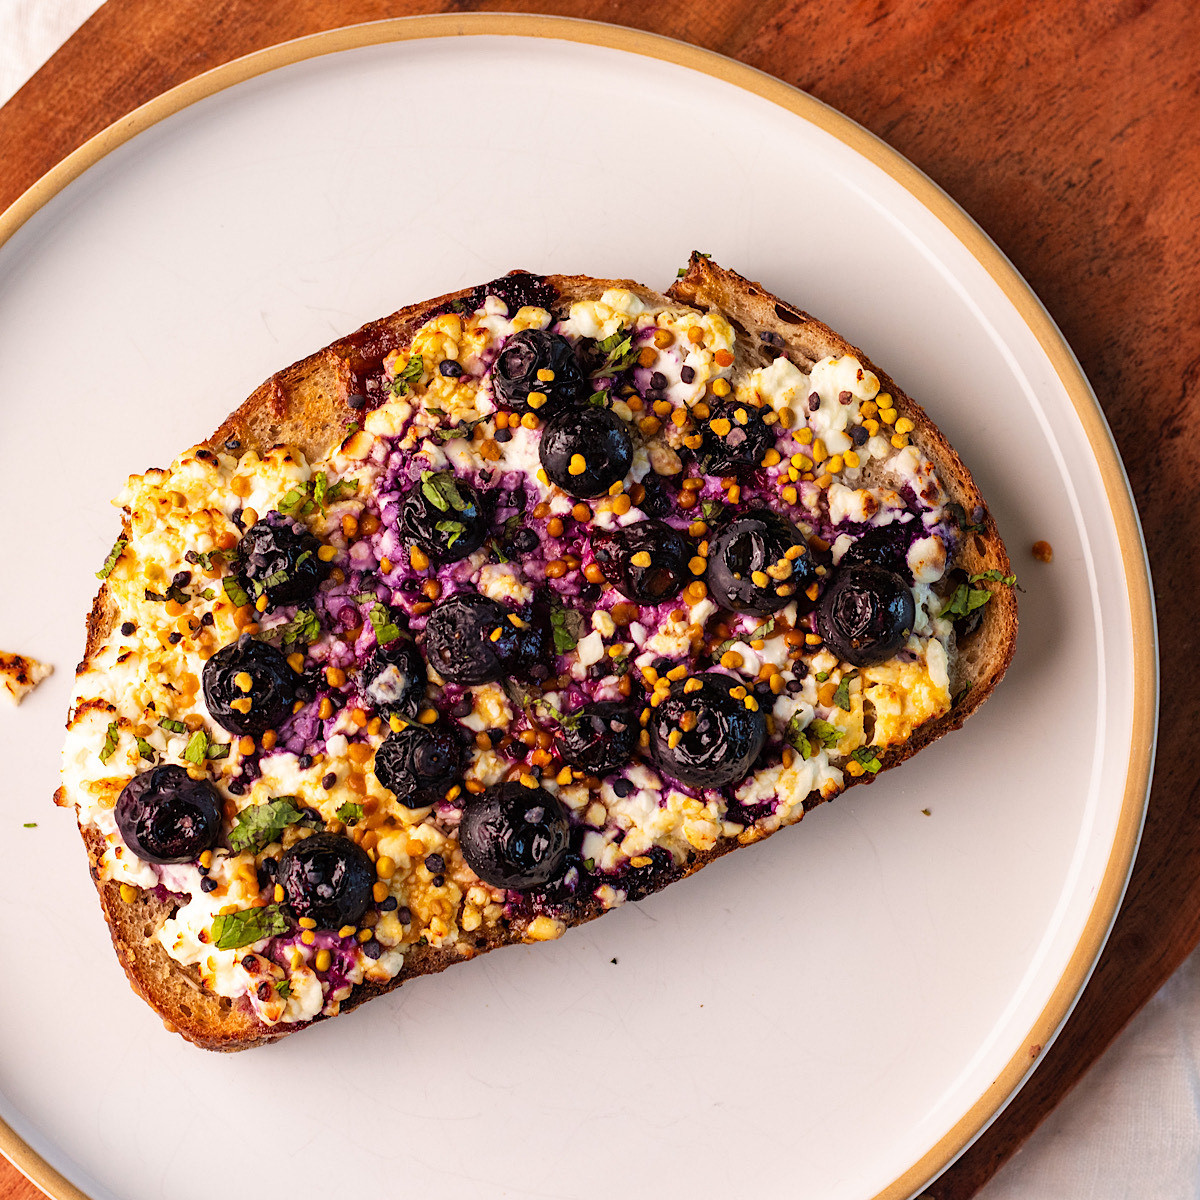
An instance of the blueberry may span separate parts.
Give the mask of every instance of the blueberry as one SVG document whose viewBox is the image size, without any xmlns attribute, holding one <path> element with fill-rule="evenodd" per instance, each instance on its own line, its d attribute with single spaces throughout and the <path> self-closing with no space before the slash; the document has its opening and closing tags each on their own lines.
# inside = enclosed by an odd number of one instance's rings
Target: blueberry
<svg viewBox="0 0 1200 1200">
<path fill-rule="evenodd" d="M 439 723 L 430 726 L 411 724 L 390 733 L 376 751 L 374 767 L 377 780 L 394 795 L 399 802 L 410 808 L 421 808 L 441 800 L 447 791 L 460 777 L 463 764 L 463 748 L 456 733 L 447 725 Z"/>
<path fill-rule="evenodd" d="M 608 409 L 584 407 L 567 409 L 550 419 L 544 428 L 539 446 L 540 461 L 550 479 L 569 494 L 578 498 L 590 498 L 606 493 L 613 484 L 623 479 L 632 465 L 633 451 L 631 439 L 623 423 Z"/>
<path fill-rule="evenodd" d="M 743 780 L 760 752 L 767 736 L 765 720 L 761 710 L 747 708 L 744 699 L 731 694 L 736 690 L 746 691 L 734 678 L 714 671 L 674 683 L 668 696 L 653 710 L 650 722 L 650 756 L 661 772 L 685 785 L 703 788 L 716 788 Z"/>
<path fill-rule="evenodd" d="M 210 715 L 221 727 L 235 734 L 256 737 L 269 729 L 276 729 L 290 716 L 299 677 L 291 668 L 282 652 L 265 642 L 255 641 L 249 634 L 244 634 L 235 642 L 228 644 L 207 660 L 202 673 L 204 701 Z"/>
<path fill-rule="evenodd" d="M 508 339 L 492 367 L 492 388 L 497 401 L 521 413 L 533 412 L 542 417 L 547 417 L 579 398 L 584 386 L 584 374 L 571 342 L 565 336 L 536 329 L 526 329 L 515 334 Z M 544 401 L 531 406 L 529 399 L 530 392 L 545 397 Z M 541 378 L 547 372 L 552 378 Z"/>
<path fill-rule="evenodd" d="M 710 596 L 721 607 L 760 615 L 777 611 L 794 599 L 803 606 L 809 604 L 805 592 L 818 577 L 801 530 L 783 516 L 766 509 L 755 509 L 727 522 L 710 542 L 706 579 Z"/>
<path fill-rule="evenodd" d="M 364 665 L 358 679 L 358 690 L 368 708 L 385 715 L 415 716 L 422 703 L 428 680 L 426 664 L 411 637 L 403 635 L 379 647 Z"/>
<path fill-rule="evenodd" d="M 528 788 L 519 781 L 501 784 L 480 795 L 472 795 L 466 804 L 459 828 L 460 846 L 466 862 L 483 881 L 495 887 L 524 890 L 546 884 L 559 874 L 566 859 L 569 840 L 569 826 L 566 812 L 556 798 L 540 787 Z"/>
<path fill-rule="evenodd" d="M 245 591 L 254 598 L 265 592 L 271 607 L 300 603 L 310 598 L 331 572 L 331 564 L 320 560 L 321 543 L 304 525 L 273 510 L 246 531 L 234 554 L 231 565 Z"/>
<path fill-rule="evenodd" d="M 856 566 L 877 566 L 912 580 L 907 560 L 910 534 L 908 524 L 893 523 L 888 525 L 870 528 L 855 540 L 843 554 L 839 564 L 842 568 Z"/>
<path fill-rule="evenodd" d="M 416 544 L 437 562 L 450 562 L 464 558 L 482 545 L 488 533 L 488 517 L 484 503 L 475 489 L 448 471 L 434 473 L 426 471 L 405 496 L 400 507 L 398 531 L 402 541 L 408 545 Z"/>
<path fill-rule="evenodd" d="M 558 733 L 558 748 L 560 756 L 569 764 L 592 775 L 602 776 L 623 766 L 632 758 L 640 732 L 636 711 L 618 702 L 601 701 L 587 704 L 565 715 Z"/>
<path fill-rule="evenodd" d="M 610 531 L 595 533 L 592 538 L 593 554 L 607 581 L 632 600 L 646 604 L 658 604 L 677 595 L 691 576 L 688 565 L 693 552 L 686 538 L 664 522 L 656 519 L 648 519 Z"/>
<path fill-rule="evenodd" d="M 912 631 L 915 619 L 915 606 L 912 591 L 904 579 L 892 572 L 876 566 L 840 568 L 823 595 L 816 614 L 816 629 L 830 649 L 842 659 L 857 666 L 868 666 L 886 661 L 902 648 Z"/>
<path fill-rule="evenodd" d="M 276 881 L 283 887 L 285 904 L 295 920 L 310 918 L 320 930 L 336 930 L 347 925 L 357 925 L 372 903 L 372 890 L 376 877 L 375 867 L 365 851 L 347 837 L 328 833 L 317 833 L 295 844 L 282 855 Z"/>
<path fill-rule="evenodd" d="M 710 416 L 702 425 L 703 437 L 701 459 L 706 474 L 723 476 L 734 475 L 758 469 L 766 452 L 775 444 L 775 430 L 763 421 L 763 411 L 753 406 L 732 400 L 710 405 Z"/>
<path fill-rule="evenodd" d="M 521 646 L 517 627 L 510 622 L 508 610 L 499 604 L 475 592 L 459 592 L 440 602 L 429 616 L 424 633 L 424 652 L 429 663 L 443 679 L 457 683 L 471 685 L 494 681 L 507 674 L 520 653 Z"/>
<path fill-rule="evenodd" d="M 190 862 L 217 845 L 221 834 L 221 817 L 219 796 L 209 782 L 192 780 L 184 768 L 170 764 L 156 767 L 135 777 L 122 790 L 116 804 L 114 814 L 117 826 L 128 847 L 143 861 L 162 864 Z"/>
</svg>

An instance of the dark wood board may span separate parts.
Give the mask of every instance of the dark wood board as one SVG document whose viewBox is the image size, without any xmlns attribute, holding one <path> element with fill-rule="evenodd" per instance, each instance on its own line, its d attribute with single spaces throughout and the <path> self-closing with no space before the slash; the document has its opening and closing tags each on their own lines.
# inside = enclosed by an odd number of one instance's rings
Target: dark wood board
<svg viewBox="0 0 1200 1200">
<path fill-rule="evenodd" d="M 86 138 L 168 88 L 245 52 L 336 25 L 434 11 L 529 11 L 590 18 L 651 30 L 730 55 L 823 99 L 891 143 L 959 201 L 1024 274 L 1058 323 L 1095 387 L 1129 472 L 1148 542 L 1164 651 L 1158 764 L 1144 839 L 1125 904 L 1097 970 L 1067 1026 L 1025 1088 L 982 1138 L 926 1194 L 934 1200 L 967 1200 L 1007 1159 L 1200 940 L 1200 788 L 1192 761 L 1200 695 L 1191 678 L 1197 649 L 1195 599 L 1200 593 L 1200 507 L 1191 499 L 1200 481 L 1200 443 L 1190 424 L 1200 420 L 1200 35 L 1200 9 L 1190 0 L 1087 0 L 1074 4 L 1027 0 L 693 0 L 646 5 L 638 0 L 533 0 L 487 6 L 456 0 L 442 9 L 396 0 L 109 0 L 0 112 L 0 210 Z M 0 1161 L 0 1200 L 34 1200 L 40 1193 Z M 1028 547 L 1012 546 L 1014 561 L 1028 569 Z"/>
</svg>

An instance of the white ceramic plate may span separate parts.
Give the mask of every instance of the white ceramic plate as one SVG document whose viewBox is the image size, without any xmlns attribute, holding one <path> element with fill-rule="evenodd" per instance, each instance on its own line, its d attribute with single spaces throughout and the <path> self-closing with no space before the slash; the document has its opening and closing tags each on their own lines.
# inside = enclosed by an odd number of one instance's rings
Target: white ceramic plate
<svg viewBox="0 0 1200 1200">
<path fill-rule="evenodd" d="M 991 244 L 917 172 L 856 127 L 780 84 L 711 55 L 635 33 L 549 20 L 484 17 L 391 22 L 269 52 L 167 98 L 63 167 L 1 224 L 0 330 L 0 435 L 6 503 L 0 645 L 53 661 L 59 672 L 18 711 L 0 713 L 5 782 L 0 808 L 0 1109 L 9 1154 L 53 1191 L 132 1200 L 208 1200 L 219 1187 L 299 1198 L 357 1194 L 423 1197 L 778 1196 L 847 1200 L 909 1193 L 948 1162 L 1009 1096 L 1064 1016 L 1098 953 L 1128 874 L 1148 780 L 1154 705 L 1153 622 L 1135 514 L 1102 417 L 1051 323 Z M 372 317 L 515 267 L 668 282 L 695 247 L 814 312 L 858 343 L 920 399 L 967 461 L 993 508 L 1024 584 L 1018 654 L 1006 681 L 970 724 L 899 771 L 814 812 L 798 827 L 551 945 L 510 950 L 411 985 L 357 1013 L 265 1050 L 232 1057 L 204 1054 L 170 1035 L 130 992 L 112 956 L 71 817 L 50 807 L 63 719 L 96 571 L 119 527 L 108 501 L 129 473 L 167 460 L 213 428 L 262 378 Z M 1035 538 L 1053 543 L 1052 567 L 1030 560 Z"/>
</svg>

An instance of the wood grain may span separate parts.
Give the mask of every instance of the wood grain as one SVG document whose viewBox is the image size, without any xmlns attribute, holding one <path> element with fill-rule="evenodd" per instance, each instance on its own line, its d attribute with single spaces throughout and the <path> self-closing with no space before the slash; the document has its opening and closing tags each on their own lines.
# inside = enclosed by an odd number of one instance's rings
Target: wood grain
<svg viewBox="0 0 1200 1200">
<path fill-rule="evenodd" d="M 1200 289 L 1200 11 L 1192 0 L 1090 0 L 1067 7 L 1038 0 L 792 0 L 667 0 L 652 6 L 637 0 L 529 0 L 487 6 L 454 0 L 443 11 L 531 11 L 592 18 L 652 30 L 731 55 L 810 92 L 886 139 L 961 202 L 1028 279 L 1068 338 L 1096 390 L 1128 469 L 1143 520 L 1154 577 L 1164 657 L 1158 766 L 1143 844 L 1128 895 L 1108 947 L 1075 1013 L 1030 1082 L 984 1136 L 926 1194 L 933 1200 L 967 1200 L 1021 1143 L 1200 939 L 1200 788 L 1192 762 L 1200 696 L 1191 679 L 1198 643 L 1192 606 L 1200 592 L 1200 507 L 1190 500 L 1200 479 L 1200 340 L 1195 335 Z M 243 53 L 335 25 L 440 10 L 394 0 L 109 0 L 0 113 L 0 210 L 84 139 L 167 88 Z M 0 1200 L 32 1200 L 41 1193 L 0 1162 Z"/>
</svg>

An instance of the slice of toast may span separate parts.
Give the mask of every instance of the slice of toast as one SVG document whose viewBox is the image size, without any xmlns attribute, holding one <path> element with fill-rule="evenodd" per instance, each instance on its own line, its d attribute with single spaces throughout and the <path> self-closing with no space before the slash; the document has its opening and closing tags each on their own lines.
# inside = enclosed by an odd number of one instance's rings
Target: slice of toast
<svg viewBox="0 0 1200 1200">
<path fill-rule="evenodd" d="M 805 811 L 856 782 L 868 782 L 962 722 L 988 696 L 1006 670 L 1016 642 L 1016 601 L 1008 582 L 1010 565 L 993 519 L 960 459 L 926 415 L 859 351 L 814 319 L 768 294 L 761 286 L 693 254 L 686 274 L 664 296 L 629 281 L 514 274 L 496 282 L 414 305 L 365 327 L 268 379 L 221 426 L 213 436 L 177 462 L 173 476 L 152 473 L 125 495 L 124 539 L 129 550 L 118 542 L 114 572 L 100 589 L 88 620 L 87 643 L 64 754 L 64 783 L 56 798 L 60 804 L 75 804 L 101 904 L 119 957 L 134 989 L 163 1017 L 163 1021 L 203 1048 L 233 1050 L 269 1042 L 311 1022 L 349 1009 L 420 974 L 435 973 L 451 963 L 514 942 L 555 937 L 568 927 L 600 915 L 622 899 L 637 899 L 691 873 L 742 844 L 760 839 L 799 819 Z M 939 579 L 924 591 L 928 626 L 944 630 L 928 638 L 947 647 L 946 680 L 940 681 L 939 701 L 923 719 L 914 719 L 900 739 L 879 746 L 857 745 L 857 758 L 838 753 L 837 746 L 862 737 L 876 703 L 859 696 L 850 700 L 851 689 L 866 693 L 868 677 L 844 664 L 834 664 L 819 688 L 812 678 L 802 684 L 814 690 L 811 711 L 828 711 L 834 718 L 843 710 L 821 703 L 818 697 L 844 680 L 846 693 L 835 697 L 850 706 L 860 729 L 843 732 L 843 741 L 825 746 L 796 725 L 800 718 L 793 713 L 786 729 L 775 727 L 748 778 L 723 788 L 686 787 L 662 781 L 659 811 L 683 811 L 671 836 L 651 837 L 640 853 L 622 855 L 614 839 L 623 834 L 621 845 L 630 846 L 631 833 L 612 824 L 621 805 L 613 800 L 613 790 L 597 778 L 576 771 L 576 777 L 556 758 L 559 733 L 548 734 L 559 714 L 542 695 L 588 694 L 588 673 L 555 692 L 526 678 L 510 697 L 510 732 L 537 747 L 530 757 L 543 753 L 548 761 L 541 780 L 550 788 L 561 777 L 561 795 L 581 788 L 588 792 L 572 810 L 572 863 L 562 879 L 576 875 L 571 887 L 557 881 L 554 885 L 523 892 L 483 883 L 458 851 L 457 826 L 463 812 L 449 800 L 428 808 L 427 816 L 393 803 L 366 760 L 348 757 L 355 744 L 373 752 L 389 733 L 377 720 L 355 741 L 354 731 L 342 759 L 329 755 L 339 771 L 348 766 L 347 782 L 354 778 L 367 790 L 360 798 L 376 806 L 361 820 L 361 827 L 375 821 L 378 813 L 407 832 L 409 852 L 413 857 L 393 878 L 382 866 L 393 858 L 381 854 L 380 845 L 392 846 L 393 841 L 370 841 L 369 850 L 381 873 L 375 887 L 400 900 L 390 914 L 407 912 L 409 893 L 422 898 L 442 876 L 421 863 L 446 863 L 446 876 L 455 876 L 432 891 L 458 888 L 452 913 L 429 919 L 416 913 L 417 903 L 413 900 L 412 927 L 394 947 L 389 947 L 382 932 L 389 921 L 381 908 L 343 941 L 374 946 L 393 967 L 402 952 L 402 962 L 390 977 L 379 971 L 357 983 L 338 982 L 337 989 L 312 964 L 321 962 L 297 935 L 286 947 L 270 936 L 245 944 L 244 960 L 252 960 L 266 987 L 272 1009 L 256 1003 L 247 993 L 247 980 L 227 978 L 238 973 L 237 963 L 223 963 L 216 977 L 211 969 L 213 958 L 204 959 L 205 949 L 189 944 L 192 957 L 210 965 L 201 969 L 178 953 L 175 957 L 158 936 L 196 896 L 196 888 L 207 876 L 204 865 L 150 867 L 131 851 L 112 819 L 112 807 L 129 778 L 161 761 L 190 765 L 192 776 L 208 777 L 223 801 L 225 821 L 221 845 L 228 845 L 230 823 L 249 804 L 266 798 L 252 781 L 240 788 L 246 763 L 272 762 L 266 734 L 244 755 L 244 738 L 232 737 L 224 759 L 206 760 L 203 744 L 197 761 L 193 752 L 200 733 L 210 748 L 226 743 L 226 735 L 200 697 L 194 671 L 190 688 L 185 661 L 172 676 L 169 640 L 161 643 L 167 664 L 146 668 L 147 641 L 123 645 L 131 637 L 141 638 L 148 619 L 174 629 L 182 621 L 185 632 L 176 640 L 181 655 L 192 649 L 206 661 L 214 645 L 208 644 L 206 654 L 192 643 L 202 643 L 209 632 L 236 629 L 233 623 L 246 609 L 219 590 L 235 572 L 218 554 L 206 570 L 214 596 L 205 599 L 184 589 L 198 584 L 171 585 L 178 588 L 176 600 L 157 599 L 150 619 L 137 591 L 150 580 L 126 578 L 135 565 L 141 570 L 171 556 L 158 552 L 157 560 L 138 548 L 151 542 L 136 531 L 146 525 L 145 498 L 170 508 L 170 497 L 183 495 L 166 488 L 190 471 L 228 480 L 236 474 L 253 499 L 254 455 L 260 459 L 259 473 L 283 472 L 279 477 L 300 478 L 295 469 L 301 454 L 310 464 L 325 465 L 326 477 L 360 478 L 362 485 L 352 500 L 299 513 L 327 544 L 336 544 L 337 562 L 349 567 L 353 546 L 369 541 L 347 532 L 359 528 L 359 518 L 375 518 L 382 537 L 397 519 L 383 502 L 385 488 L 393 486 L 379 467 L 381 448 L 401 445 L 405 438 L 420 455 L 421 447 L 450 447 L 460 454 L 478 445 L 485 454 L 497 452 L 498 447 L 536 445 L 541 432 L 528 410 L 523 425 L 514 414 L 508 441 L 495 439 L 502 426 L 487 381 L 505 338 L 513 336 L 514 323 L 529 329 L 552 325 L 569 336 L 594 367 L 611 367 L 614 355 L 621 351 L 619 333 L 635 333 L 632 349 L 624 346 L 625 357 L 635 352 L 648 358 L 644 368 L 640 357 L 611 371 L 611 386 L 600 401 L 627 422 L 639 450 L 651 465 L 643 479 L 661 480 L 669 496 L 687 497 L 687 489 L 676 489 L 682 464 L 684 476 L 699 471 L 697 447 L 704 398 L 748 395 L 766 411 L 769 407 L 749 381 L 768 378 L 761 371 L 773 371 L 772 379 L 788 373 L 792 364 L 807 381 L 820 362 L 834 361 L 858 367 L 856 386 L 864 396 L 890 397 L 891 406 L 882 409 L 875 400 L 852 399 L 855 412 L 866 404 L 881 419 L 865 419 L 889 436 L 875 434 L 865 448 L 859 466 L 849 466 L 856 453 L 833 456 L 848 480 L 854 474 L 857 494 L 889 494 L 895 502 L 893 514 L 937 514 L 950 556 Z M 640 649 L 657 634 L 633 643 L 621 643 L 622 626 L 594 617 L 583 585 L 559 595 L 557 579 L 570 580 L 581 568 L 570 556 L 558 560 L 566 575 L 539 574 L 538 585 L 555 596 L 559 614 L 570 608 L 583 629 L 595 627 L 589 639 L 599 635 L 607 643 L 605 654 L 629 644 L 624 673 L 600 681 L 605 696 L 636 696 L 643 687 L 651 704 L 662 656 Z M 743 652 L 723 649 L 736 643 L 744 648 L 745 659 L 752 654 L 755 633 L 764 633 L 760 620 L 710 612 L 700 638 L 693 632 L 690 648 L 681 655 L 692 666 L 711 662 L 716 670 L 728 670 L 739 683 L 733 661 Z M 687 406 L 653 398 L 662 390 L 650 368 L 659 343 L 673 342 L 688 351 L 695 349 L 703 370 L 711 375 Z M 435 409 L 439 396 L 456 394 L 449 383 L 455 377 L 428 365 L 430 336 L 443 339 L 438 344 L 455 363 L 460 358 L 484 381 L 473 395 L 477 416 L 456 426 L 447 413 Z M 281 842 L 270 843 L 248 859 L 216 849 L 218 859 L 229 872 L 242 871 L 238 881 L 230 874 L 213 894 L 256 895 L 249 903 L 268 907 L 273 894 L 271 876 L 264 874 L 265 857 L 277 862 Z M 280 970 L 285 981 L 294 979 L 276 960 L 297 954 L 304 958 L 305 979 L 318 978 L 321 1003 L 318 1012 L 287 1013 L 295 998 L 281 1000 Z M 705 475 L 704 488 L 692 496 L 720 496 L 720 500 L 706 498 L 696 511 L 713 512 L 713 525 L 725 515 L 719 511 L 723 504 L 738 512 L 741 490 L 756 489 L 766 468 L 739 483 Z M 940 482 L 936 506 L 901 488 L 894 472 L 895 457 L 887 446 L 912 445 L 908 460 Z M 784 486 L 772 494 L 786 496 L 800 490 L 806 497 L 824 489 L 830 496 L 833 477 L 822 462 L 810 461 L 811 472 L 793 469 L 796 479 L 790 493 L 787 461 L 774 454 L 782 475 L 771 484 Z M 561 531 L 569 512 L 580 510 L 560 491 L 542 483 L 543 504 L 564 515 L 538 516 L 538 507 L 514 515 L 536 525 L 539 543 L 552 539 L 555 519 Z M 800 778 L 819 784 L 803 795 L 791 795 L 786 805 L 774 809 L 756 794 L 750 802 L 744 798 L 761 781 Z M 467 586 L 480 586 L 481 571 L 503 572 L 507 546 L 497 532 L 467 561 L 473 571 Z M 476 732 L 466 785 L 482 792 L 496 780 L 485 779 L 481 762 L 494 771 L 490 751 L 478 749 L 491 735 L 488 731 Z M 454 686 L 440 687 L 434 675 L 425 712 L 440 713 L 439 721 L 457 722 Z M 797 609 L 788 645 L 797 640 L 802 649 L 793 648 L 779 678 L 801 676 L 801 656 L 815 653 L 804 642 L 805 617 Z M 388 604 L 411 621 L 417 634 L 432 603 L 396 591 Z M 307 776 L 295 785 L 301 802 L 323 812 L 332 803 Z M 462 571 L 454 561 L 440 570 L 435 563 L 422 578 L 452 590 L 464 583 L 451 572 Z M 206 517 L 210 529 L 238 530 L 244 509 L 231 514 L 216 507 Z M 355 670 L 363 667 L 363 654 L 375 648 L 370 631 L 358 634 L 351 680 L 338 686 L 353 688 Z M 360 825 L 348 826 L 333 815 L 324 815 L 326 826 L 366 844 L 374 828 L 363 835 Z M 957 597 L 972 608 L 951 629 L 949 617 L 937 614 Z M 591 608 L 615 613 L 607 581 L 603 588 L 594 585 Z M 168 680 L 157 706 L 145 704 L 150 689 L 146 672 Z M 155 726 L 154 714 L 171 722 L 186 717 L 186 732 L 174 736 Z M 413 851 L 413 836 L 427 837 L 443 853 L 423 856 Z M 410 388 L 398 382 L 401 367 L 416 364 L 425 368 Z M 569 671 L 584 652 L 572 644 L 554 664 Z M 815 766 L 809 773 L 789 776 L 783 765 L 800 754 L 799 766 Z M 595 803 L 609 803 L 608 822 L 597 834 Z M 786 693 L 781 701 L 760 686 L 763 703 L 787 710 Z M 600 844 L 609 870 L 583 852 Z M 202 565 L 212 552 L 210 538 L 197 557 L 187 559 Z M 483 461 L 489 482 L 492 461 L 505 466 L 507 459 L 502 448 L 497 459 Z M 672 507 L 670 514 L 679 526 L 693 514 Z M 393 565 L 376 557 L 369 579 Z M 799 520 L 803 509 L 781 500 L 780 507 Z M 819 495 L 811 512 L 814 518 L 830 508 Z M 605 497 L 583 504 L 599 513 L 609 501 Z M 444 465 L 435 448 L 428 450 L 430 467 Z M 804 404 L 794 416 L 798 433 L 804 428 Z M 477 333 L 478 352 L 474 358 L 464 349 Z M 521 468 L 536 491 L 532 461 Z M 647 488 L 636 482 L 626 494 L 645 496 Z M 414 339 L 423 339 L 423 357 L 411 353 Z M 211 941 L 213 925 L 197 935 L 202 943 Z M 417 431 L 431 435 L 415 438 L 413 422 L 429 422 Z M 905 689 L 894 682 L 887 684 L 887 696 Z M 837 551 L 817 537 L 821 554 Z M 521 758 L 514 759 L 511 771 L 526 771 Z M 302 757 L 274 751 L 277 759 L 294 758 L 298 765 Z M 392 827 L 380 825 L 383 838 L 396 836 Z M 444 330 L 460 330 L 461 345 Z M 129 624 L 139 625 L 137 635 L 123 633 Z M 844 526 L 861 535 L 863 522 Z M 332 632 L 322 629 L 320 640 L 332 642 Z M 162 711 L 164 702 L 175 706 L 171 716 Z M 108 752 L 103 771 L 94 762 Z M 424 921 L 422 937 L 413 936 L 418 924 Z M 674 371 L 674 384 L 682 387 L 682 375 Z M 284 1019 L 269 1019 L 282 1006 Z M 590 372 L 594 383 L 609 377 Z M 137 607 L 136 621 L 130 621 L 130 606 Z M 689 611 L 708 612 L 697 602 Z M 293 448 L 290 456 L 272 447 Z M 798 448 L 801 463 L 808 442 Z M 785 737 L 802 752 L 783 745 Z M 285 843 L 299 825 L 282 835 Z M 674 352 L 662 347 L 663 361 Z M 684 335 L 696 336 L 690 349 Z M 869 447 L 883 445 L 873 458 Z M 644 606 L 638 616 L 651 621 Z M 584 821 L 592 821 L 580 841 Z M 764 659 L 767 683 L 772 671 Z M 409 553 L 409 568 L 418 560 Z M 361 710 L 368 719 L 374 716 L 369 710 Z M 903 709 L 905 694 L 896 701 Z M 333 743 L 322 743 L 323 754 Z"/>
</svg>

